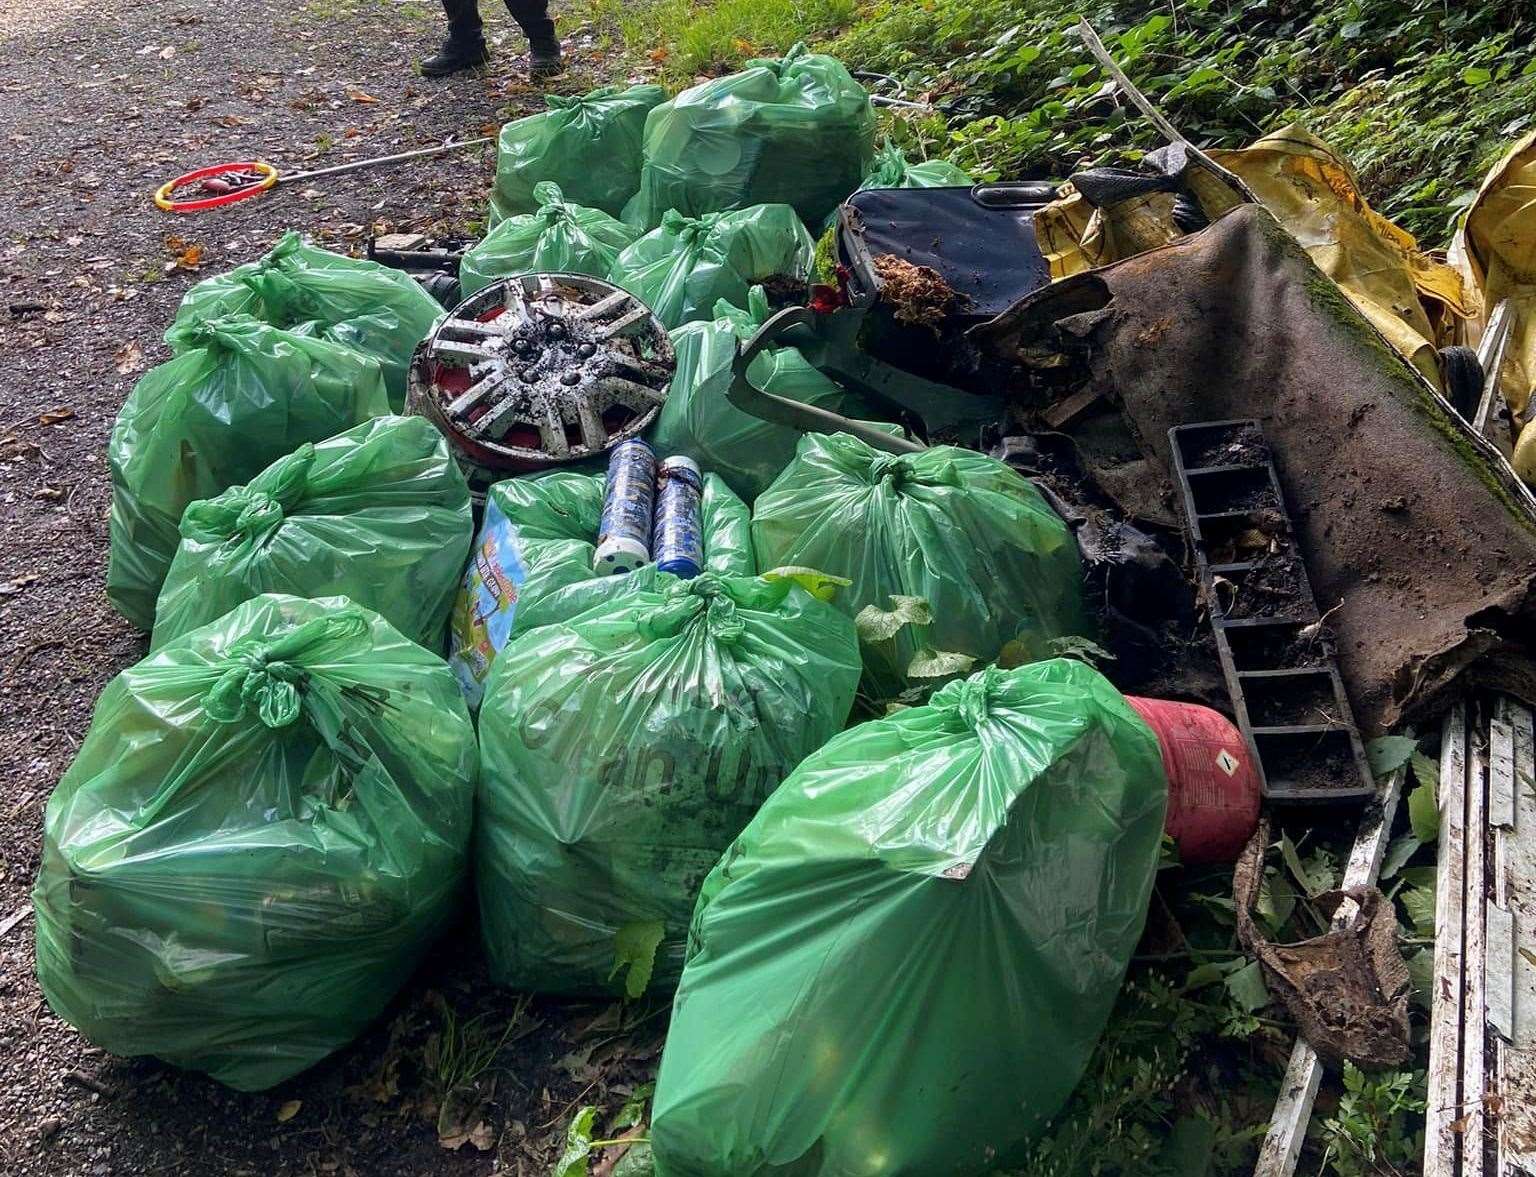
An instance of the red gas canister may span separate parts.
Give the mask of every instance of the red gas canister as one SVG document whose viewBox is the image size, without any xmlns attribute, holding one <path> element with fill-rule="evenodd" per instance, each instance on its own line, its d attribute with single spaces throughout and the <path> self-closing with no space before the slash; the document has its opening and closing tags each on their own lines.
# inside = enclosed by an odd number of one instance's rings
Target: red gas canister
<svg viewBox="0 0 1536 1177">
<path fill-rule="evenodd" d="M 1237 728 L 1220 713 L 1200 705 L 1128 696 L 1127 701 L 1157 736 L 1170 791 L 1164 829 L 1177 843 L 1181 860 L 1188 863 L 1234 862 L 1257 826 L 1261 792 L 1260 777 L 1251 753 Z"/>
</svg>

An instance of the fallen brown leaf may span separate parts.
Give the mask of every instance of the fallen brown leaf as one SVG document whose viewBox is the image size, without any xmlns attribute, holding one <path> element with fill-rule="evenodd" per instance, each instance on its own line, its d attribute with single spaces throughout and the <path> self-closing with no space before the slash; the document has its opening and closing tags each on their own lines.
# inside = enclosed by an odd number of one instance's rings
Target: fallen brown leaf
<svg viewBox="0 0 1536 1177">
<path fill-rule="evenodd" d="M 75 419 L 77 413 L 70 407 L 59 407 L 40 413 L 37 419 L 40 425 L 50 426 Z"/>
<path fill-rule="evenodd" d="M 24 574 L 4 583 L 0 583 L 0 596 L 8 596 L 17 594 L 24 588 L 36 582 L 40 579 L 39 575 L 34 573 Z"/>
<path fill-rule="evenodd" d="M 358 88 L 348 87 L 345 92 L 348 98 L 357 103 L 370 104 L 375 104 L 380 101 L 378 98 Z"/>
<path fill-rule="evenodd" d="M 143 367 L 143 361 L 142 350 L 136 341 L 130 340 L 117 350 L 115 357 L 116 369 L 118 373 L 126 375 L 139 370 Z"/>
<path fill-rule="evenodd" d="M 287 1101 L 276 1111 L 276 1121 L 283 1124 L 294 1118 L 302 1108 L 302 1101 L 296 1099 Z"/>
</svg>

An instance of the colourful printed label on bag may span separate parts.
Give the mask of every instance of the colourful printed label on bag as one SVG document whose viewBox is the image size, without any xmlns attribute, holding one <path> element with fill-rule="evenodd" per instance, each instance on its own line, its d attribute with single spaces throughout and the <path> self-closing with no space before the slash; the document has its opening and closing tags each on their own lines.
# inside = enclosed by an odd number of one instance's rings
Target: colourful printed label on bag
<svg viewBox="0 0 1536 1177">
<path fill-rule="evenodd" d="M 450 623 L 450 664 L 472 709 L 479 706 L 494 658 L 507 642 L 513 624 L 519 591 L 528 574 L 514 526 L 509 522 L 492 497 L 488 498 L 483 522 L 454 605 Z"/>
</svg>

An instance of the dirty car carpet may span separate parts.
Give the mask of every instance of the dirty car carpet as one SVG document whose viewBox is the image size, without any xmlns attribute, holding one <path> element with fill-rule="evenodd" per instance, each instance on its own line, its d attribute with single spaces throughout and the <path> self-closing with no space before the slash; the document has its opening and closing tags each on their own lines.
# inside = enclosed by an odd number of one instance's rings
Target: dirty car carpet
<svg viewBox="0 0 1536 1177">
<path fill-rule="evenodd" d="M 1085 342 L 1088 384 L 1119 404 L 1138 442 L 1164 479 L 1162 504 L 1176 513 L 1167 429 L 1189 422 L 1258 417 L 1271 445 L 1320 608 L 1331 609 L 1339 661 L 1362 729 L 1375 733 L 1437 708 L 1451 689 L 1491 686 L 1536 704 L 1532 584 L 1536 569 L 1536 518 L 1529 495 L 1479 449 L 1464 426 L 1264 210 L 1245 205 L 1179 242 L 1046 287 L 971 334 L 983 354 L 998 362 L 1045 344 L 1080 348 Z"/>
</svg>

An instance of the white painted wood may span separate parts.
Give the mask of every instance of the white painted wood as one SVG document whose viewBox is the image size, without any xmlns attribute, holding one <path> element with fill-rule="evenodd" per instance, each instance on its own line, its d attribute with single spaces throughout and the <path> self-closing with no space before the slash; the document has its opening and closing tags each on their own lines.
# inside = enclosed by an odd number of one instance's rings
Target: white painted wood
<svg viewBox="0 0 1536 1177">
<path fill-rule="evenodd" d="M 1485 959 L 1486 1017 L 1488 1026 L 1506 1041 L 1512 1039 L 1513 1028 L 1515 932 L 1512 913 L 1489 899 L 1485 908 L 1486 948 Z"/>
<path fill-rule="evenodd" d="M 1485 1177 L 1486 1128 L 1485 1100 L 1488 1090 L 1486 1038 L 1486 911 L 1488 895 L 1487 810 L 1488 743 L 1474 731 L 1468 742 L 1465 821 L 1464 969 L 1466 980 L 1462 1025 L 1461 1060 L 1462 1150 L 1461 1177 Z"/>
<path fill-rule="evenodd" d="M 1426 1120 L 1426 1140 L 1423 1177 L 1456 1177 L 1459 1171 L 1461 1137 L 1453 1125 L 1460 1115 L 1460 1050 L 1465 979 L 1462 966 L 1464 944 L 1465 824 L 1467 756 L 1466 704 L 1456 703 L 1443 722 L 1437 802 L 1440 818 L 1436 881 L 1435 942 Z"/>
<path fill-rule="evenodd" d="M 1323 1066 L 1315 1051 L 1299 1037 L 1294 1045 L 1255 1170 L 1255 1177 L 1290 1177 L 1295 1171 L 1310 1121 L 1311 1112 L 1320 1084 Z"/>
<path fill-rule="evenodd" d="M 1489 784 L 1487 822 L 1490 827 L 1510 827 L 1514 825 L 1515 784 L 1513 727 L 1506 719 L 1496 717 L 1490 722 L 1488 759 L 1489 763 Z"/>
<path fill-rule="evenodd" d="M 1495 1079 L 1500 1111 L 1497 1128 L 1497 1177 L 1536 1172 L 1536 790 L 1536 735 L 1530 710 L 1507 699 L 1503 701 L 1503 714 L 1511 729 L 1514 778 L 1512 825 L 1496 831 L 1501 867 L 1499 891 L 1511 925 L 1510 991 L 1512 1010 L 1510 1041 L 1496 1041 Z M 1490 960 L 1490 978 L 1497 974 Z"/>
<path fill-rule="evenodd" d="M 1295 1171 L 1324 1068 L 1315 1051 L 1301 1038 L 1296 1039 L 1255 1170 L 1255 1177 L 1290 1177 Z M 1392 772 L 1382 783 L 1378 794 L 1379 806 L 1373 807 L 1379 818 L 1363 826 L 1354 843 L 1342 877 L 1341 889 L 1375 885 L 1390 835 L 1407 770 L 1406 765 Z M 1358 905 L 1346 899 L 1332 917 L 1332 927 L 1342 928 L 1356 915 Z"/>
</svg>

